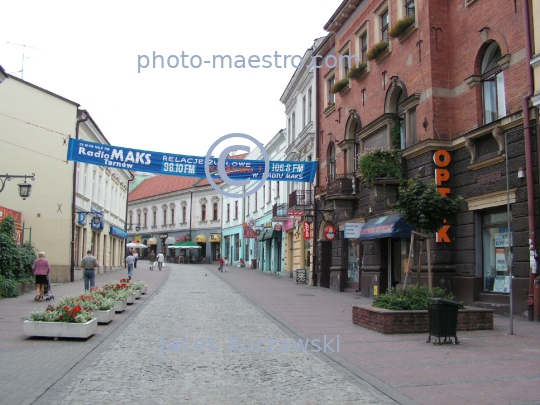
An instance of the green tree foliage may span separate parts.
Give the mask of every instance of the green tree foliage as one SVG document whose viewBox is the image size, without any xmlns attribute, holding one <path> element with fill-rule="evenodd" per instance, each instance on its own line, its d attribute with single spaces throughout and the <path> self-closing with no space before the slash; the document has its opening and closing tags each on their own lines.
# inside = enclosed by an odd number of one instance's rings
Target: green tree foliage
<svg viewBox="0 0 540 405">
<path fill-rule="evenodd" d="M 6 280 L 15 280 L 26 279 L 32 276 L 32 267 L 33 263 L 36 258 L 35 252 L 32 245 L 28 244 L 18 247 L 15 241 L 16 232 L 14 218 L 9 215 L 0 222 L 0 275 L 4 276 Z"/>
<path fill-rule="evenodd" d="M 445 220 L 450 221 L 456 214 L 460 212 L 460 205 L 463 199 L 459 196 L 453 199 L 442 195 L 437 191 L 437 187 L 432 179 L 429 184 L 419 178 L 415 179 L 409 179 L 404 185 L 400 187 L 397 200 L 393 207 L 397 211 L 398 211 L 406 222 L 428 233 L 434 233 L 444 226 Z"/>
<path fill-rule="evenodd" d="M 391 288 L 392 290 L 380 295 L 373 300 L 373 306 L 376 307 L 392 310 L 428 310 L 428 303 L 427 298 L 444 298 L 452 300 L 454 298 L 452 294 L 439 287 L 433 287 L 433 293 L 430 292 L 427 286 L 416 286 L 412 285 L 407 287 L 404 292 L 402 289 Z"/>
</svg>

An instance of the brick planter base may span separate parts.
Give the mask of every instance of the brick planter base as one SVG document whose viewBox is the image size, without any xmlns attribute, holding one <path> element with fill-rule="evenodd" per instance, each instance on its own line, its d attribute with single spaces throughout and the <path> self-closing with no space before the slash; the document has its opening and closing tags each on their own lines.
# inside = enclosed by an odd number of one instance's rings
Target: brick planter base
<svg viewBox="0 0 540 405">
<path fill-rule="evenodd" d="M 352 306 L 352 318 L 354 324 L 385 334 L 420 333 L 429 333 L 429 319 L 427 310 L 396 311 L 372 307 L 366 307 Z M 459 310 L 457 330 L 460 331 L 483 330 L 489 330 L 493 329 L 493 310 L 467 307 Z"/>
</svg>

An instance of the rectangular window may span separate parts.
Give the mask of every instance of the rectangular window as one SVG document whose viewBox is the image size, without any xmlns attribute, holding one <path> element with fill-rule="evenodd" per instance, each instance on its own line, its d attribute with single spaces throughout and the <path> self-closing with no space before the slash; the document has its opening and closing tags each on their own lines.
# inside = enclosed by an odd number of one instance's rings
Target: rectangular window
<svg viewBox="0 0 540 405">
<path fill-rule="evenodd" d="M 235 201 L 235 219 L 238 219 L 239 212 L 238 201 Z"/>
<path fill-rule="evenodd" d="M 293 142 L 295 138 L 296 133 L 295 135 L 295 114 L 293 111 L 292 116 L 292 138 Z"/>
<path fill-rule="evenodd" d="M 173 225 L 175 221 L 175 208 L 173 207 L 171 207 L 171 225 Z"/>
<path fill-rule="evenodd" d="M 289 116 L 288 121 L 288 136 L 289 142 L 292 142 L 292 132 L 291 123 L 291 119 Z"/>
<path fill-rule="evenodd" d="M 167 214 L 167 210 L 165 207 L 163 210 L 163 225 L 167 225 L 166 220 Z"/>
<path fill-rule="evenodd" d="M 312 88 L 310 87 L 308 91 L 308 123 L 312 122 Z"/>
<path fill-rule="evenodd" d="M 226 215 L 227 221 L 230 221 L 230 205 L 228 202 L 227 207 L 227 217 Z"/>
<path fill-rule="evenodd" d="M 258 192 L 255 192 L 254 195 L 255 200 L 254 203 L 254 211 L 252 212 L 256 212 L 257 211 L 258 201 Z"/>
<path fill-rule="evenodd" d="M 95 201 L 96 193 L 96 171 L 94 170 L 92 174 L 92 191 L 91 198 L 94 202 Z"/>
<path fill-rule="evenodd" d="M 157 224 L 157 211 L 154 210 L 153 213 L 153 226 L 155 227 Z"/>
<path fill-rule="evenodd" d="M 407 17 L 416 15 L 415 14 L 415 1 L 413 0 L 405 0 L 405 14 Z"/>
<path fill-rule="evenodd" d="M 201 207 L 201 219 L 202 221 L 206 221 L 206 206 L 204 203 Z"/>
<path fill-rule="evenodd" d="M 335 96 L 331 91 L 331 90 L 335 83 L 335 76 L 332 75 L 331 77 L 327 79 L 326 83 L 327 89 L 326 88 L 327 93 L 328 105 L 334 104 L 335 102 Z"/>
<path fill-rule="evenodd" d="M 141 213 L 139 213 L 141 212 L 137 213 L 137 226 L 140 226 L 141 224 Z"/>
<path fill-rule="evenodd" d="M 389 15 L 388 10 L 386 10 L 380 15 L 381 23 L 381 40 L 384 41 L 388 41 L 389 20 Z"/>
<path fill-rule="evenodd" d="M 147 216 L 147 212 L 145 212 L 144 215 L 144 228 L 147 228 L 148 225 L 147 218 L 148 220 Z"/>
<path fill-rule="evenodd" d="M 484 291 L 498 293 L 509 293 L 509 282 L 508 267 L 509 255 L 508 220 L 507 209 L 498 211 L 484 213 L 482 216 L 482 238 L 483 250 L 482 254 L 483 264 Z"/>
<path fill-rule="evenodd" d="M 250 196 L 247 196 L 246 207 L 246 211 L 248 214 L 249 216 L 250 210 Z"/>
<path fill-rule="evenodd" d="M 218 203 L 214 203 L 213 206 L 213 220 L 218 220 Z"/>
<path fill-rule="evenodd" d="M 260 208 L 264 208 L 264 204 L 266 196 L 266 185 L 263 185 L 262 190 L 263 190 L 262 199 L 263 206 Z"/>
<path fill-rule="evenodd" d="M 276 197 L 279 197 L 280 195 L 280 184 L 278 180 L 276 183 Z"/>
<path fill-rule="evenodd" d="M 361 35 L 359 40 L 360 52 L 360 59 L 362 63 L 367 62 L 367 60 L 366 56 L 368 48 L 367 37 L 367 32 L 366 32 Z"/>
<path fill-rule="evenodd" d="M 102 202 L 101 193 L 102 195 L 102 176 L 99 176 L 98 187 L 97 203 L 100 205 L 104 204 Z"/>
<path fill-rule="evenodd" d="M 269 188 L 268 198 L 268 202 L 271 202 L 271 197 L 272 193 L 271 182 L 268 183 L 269 187 L 268 190 Z"/>
<path fill-rule="evenodd" d="M 186 211 L 187 211 L 185 206 L 183 206 L 182 209 L 182 223 L 185 224 L 186 222 Z"/>
</svg>

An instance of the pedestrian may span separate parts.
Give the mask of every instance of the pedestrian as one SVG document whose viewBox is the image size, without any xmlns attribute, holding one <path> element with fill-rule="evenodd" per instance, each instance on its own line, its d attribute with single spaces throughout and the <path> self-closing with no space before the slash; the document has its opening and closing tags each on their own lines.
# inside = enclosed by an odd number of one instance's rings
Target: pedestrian
<svg viewBox="0 0 540 405">
<path fill-rule="evenodd" d="M 225 272 L 228 272 L 227 266 L 228 264 L 228 257 L 227 255 L 224 259 L 224 263 L 223 267 Z"/>
<path fill-rule="evenodd" d="M 164 261 L 165 260 L 164 256 L 162 252 L 161 252 L 157 255 L 158 267 L 160 271 L 161 271 L 163 267 Z"/>
<path fill-rule="evenodd" d="M 84 279 L 85 291 L 95 287 L 95 268 L 100 266 L 97 260 L 92 254 L 92 250 L 88 250 L 86 256 L 82 260 L 81 265 L 84 270 Z"/>
<path fill-rule="evenodd" d="M 151 250 L 148 256 L 148 258 L 150 262 L 150 270 L 153 270 L 155 266 L 155 263 L 156 257 L 155 253 Z"/>
<path fill-rule="evenodd" d="M 219 271 L 222 272 L 223 272 L 224 260 L 224 258 L 220 258 L 219 263 Z"/>
<path fill-rule="evenodd" d="M 135 259 L 132 253 L 130 252 L 128 256 L 126 257 L 125 261 L 127 265 L 128 269 L 128 277 L 131 281 L 132 274 L 133 272 L 134 262 L 135 264 Z"/>
<path fill-rule="evenodd" d="M 132 255 L 134 259 L 134 268 L 137 268 L 137 262 L 139 258 L 139 256 L 137 252 L 135 250 Z"/>
<path fill-rule="evenodd" d="M 47 278 L 51 270 L 49 263 L 45 258 L 45 252 L 39 252 L 38 257 L 33 264 L 32 270 L 35 277 L 36 289 L 36 294 L 35 301 L 43 301 L 44 290 L 47 283 Z"/>
</svg>

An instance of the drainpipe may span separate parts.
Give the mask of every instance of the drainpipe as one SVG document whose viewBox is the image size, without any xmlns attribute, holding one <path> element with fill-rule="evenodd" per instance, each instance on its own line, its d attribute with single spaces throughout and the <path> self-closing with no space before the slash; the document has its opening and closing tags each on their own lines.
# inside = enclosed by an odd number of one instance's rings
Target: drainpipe
<svg viewBox="0 0 540 405">
<path fill-rule="evenodd" d="M 72 186 L 73 184 L 72 214 L 71 244 L 70 277 L 70 281 L 73 282 L 75 281 L 74 277 L 75 259 L 75 241 L 76 219 L 76 199 L 77 177 L 77 173 L 78 163 L 74 161 L 73 179 Z M 77 110 L 77 119 L 76 124 L 75 139 L 79 139 L 79 125 L 83 122 L 87 121 L 89 117 L 88 113 L 84 110 Z"/>
<path fill-rule="evenodd" d="M 125 216 L 125 220 L 124 229 L 127 233 L 128 206 L 129 204 L 129 193 L 130 183 L 135 180 L 135 177 L 131 171 L 128 171 L 132 178 L 128 179 L 127 188 L 127 192 L 128 194 L 126 199 Z M 126 254 L 126 247 L 124 243 L 122 259 L 123 258 L 125 258 Z M 127 265 L 124 260 L 125 269 Z M 131 228 L 134 224 L 130 224 Z"/>
<path fill-rule="evenodd" d="M 315 96 L 316 100 L 315 123 L 314 122 L 315 130 L 315 158 L 317 162 L 317 170 L 315 178 L 313 193 L 314 193 L 314 199 L 313 203 L 314 207 L 313 232 L 312 238 L 313 242 L 312 251 L 312 267 L 313 269 L 312 274 L 313 286 L 318 286 L 317 269 L 317 259 L 318 249 L 317 239 L 318 235 L 317 212 L 317 203 L 315 199 L 315 195 L 319 182 L 320 165 L 319 146 L 319 128 L 318 126 L 320 110 L 319 104 L 320 90 L 319 82 L 320 74 L 320 69 L 316 68 L 315 71 Z"/>
<path fill-rule="evenodd" d="M 527 81 L 527 93 L 523 99 L 523 117 L 526 165 L 526 171 L 528 206 L 529 239 L 530 249 L 530 267 L 529 290 L 527 301 L 528 308 L 527 315 L 529 321 L 533 321 L 534 285 L 534 279 L 537 272 L 535 222 L 534 184 L 533 181 L 533 163 L 531 145 L 530 114 L 529 101 L 534 93 L 533 74 L 530 62 L 532 58 L 532 48 L 530 34 L 530 19 L 529 0 L 522 0 L 523 7 L 524 27 L 525 38 Z"/>
</svg>

